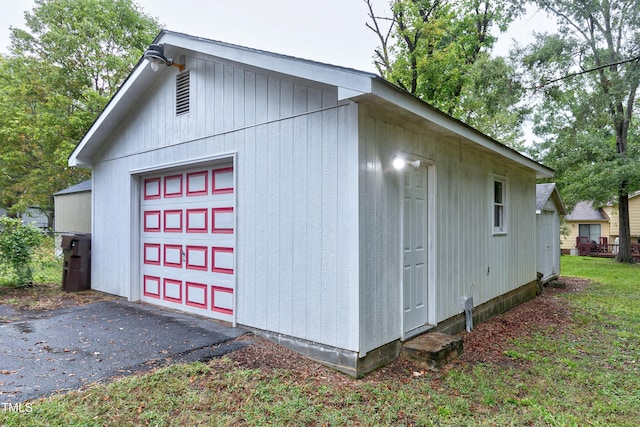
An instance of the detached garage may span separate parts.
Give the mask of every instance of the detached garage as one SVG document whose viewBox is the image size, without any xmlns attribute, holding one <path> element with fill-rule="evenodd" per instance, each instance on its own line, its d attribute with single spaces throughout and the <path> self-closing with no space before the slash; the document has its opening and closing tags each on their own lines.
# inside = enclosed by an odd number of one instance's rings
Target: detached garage
<svg viewBox="0 0 640 427">
<path fill-rule="evenodd" d="M 536 294 L 536 178 L 552 176 L 552 171 L 424 103 L 373 74 L 294 58 L 163 30 L 146 55 L 161 66 L 155 73 L 149 60 L 142 59 L 69 158 L 70 166 L 93 168 L 92 286 L 99 290 L 246 326 L 329 366 L 359 376 L 397 357 L 402 341 L 430 330 L 456 332 L 464 329 L 464 300 L 473 296 L 475 322 L 529 298 Z"/>
</svg>

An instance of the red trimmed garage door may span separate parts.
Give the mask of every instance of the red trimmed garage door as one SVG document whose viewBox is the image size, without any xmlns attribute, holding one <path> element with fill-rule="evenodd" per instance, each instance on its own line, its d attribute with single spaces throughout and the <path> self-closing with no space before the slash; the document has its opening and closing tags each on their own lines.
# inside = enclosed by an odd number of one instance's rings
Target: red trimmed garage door
<svg viewBox="0 0 640 427">
<path fill-rule="evenodd" d="M 146 302 L 233 322 L 235 282 L 235 212 L 234 177 L 232 165 L 227 165 L 195 169 L 143 177 L 141 201 L 141 300 Z"/>
</svg>

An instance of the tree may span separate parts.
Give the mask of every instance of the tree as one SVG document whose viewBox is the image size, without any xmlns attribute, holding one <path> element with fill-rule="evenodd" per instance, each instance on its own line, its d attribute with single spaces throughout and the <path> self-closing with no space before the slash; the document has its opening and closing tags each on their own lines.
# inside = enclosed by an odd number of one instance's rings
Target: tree
<svg viewBox="0 0 640 427">
<path fill-rule="evenodd" d="M 29 206 L 38 206 L 52 218 L 53 206 L 53 193 L 88 178 L 87 172 L 68 168 L 67 159 L 73 149 L 160 30 L 159 24 L 152 18 L 142 12 L 132 0 L 36 0 L 33 10 L 25 15 L 27 29 L 11 28 L 11 55 L 0 59 L 0 168 L 3 172 L 3 178 L 0 182 L 0 203 L 14 212 L 23 211 Z"/>
<path fill-rule="evenodd" d="M 558 34 L 539 34 L 536 42 L 524 50 L 524 63 L 542 88 L 543 102 L 536 115 L 536 132 L 547 140 L 537 149 L 545 162 L 556 169 L 560 181 L 571 193 L 572 197 L 593 200 L 599 203 L 611 201 L 618 203 L 620 235 L 618 261 L 631 262 L 628 194 L 640 188 L 640 174 L 637 167 L 639 150 L 637 140 L 629 140 L 634 114 L 634 107 L 640 79 L 639 59 L 640 21 L 640 2 L 608 0 L 538 0 L 534 2 L 541 8 L 558 18 Z"/>
<path fill-rule="evenodd" d="M 443 111 L 512 146 L 519 146 L 521 142 L 520 128 L 528 110 L 518 105 L 523 91 L 515 75 L 515 69 L 502 58 L 491 58 L 490 51 L 495 41 L 490 31 L 493 25 L 505 30 L 507 25 L 521 10 L 521 6 L 506 0 L 467 0 L 461 1 L 439 0 L 392 0 L 391 5 L 391 18 L 376 15 L 370 0 L 365 0 L 369 8 L 370 21 L 367 25 L 378 37 L 380 44 L 374 55 L 374 62 L 381 76 Z"/>
</svg>

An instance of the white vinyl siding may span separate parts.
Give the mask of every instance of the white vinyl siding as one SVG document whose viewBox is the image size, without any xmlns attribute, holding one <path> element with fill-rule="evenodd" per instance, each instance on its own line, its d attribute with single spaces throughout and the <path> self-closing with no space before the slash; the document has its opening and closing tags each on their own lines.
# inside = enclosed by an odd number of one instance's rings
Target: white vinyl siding
<svg viewBox="0 0 640 427">
<path fill-rule="evenodd" d="M 428 239 L 435 248 L 429 253 L 436 259 L 433 273 L 435 300 L 430 302 L 429 323 L 438 323 L 462 312 L 461 300 L 466 296 L 472 295 L 477 305 L 536 280 L 535 191 L 535 174 L 516 167 L 511 168 L 504 160 L 462 144 L 459 139 L 437 134 L 422 126 L 413 128 L 405 117 L 395 118 L 388 114 L 383 115 L 361 105 L 361 133 L 362 155 L 360 159 L 361 202 L 361 246 L 363 261 L 360 268 L 363 315 L 363 350 L 368 351 L 399 338 L 401 334 L 401 302 L 402 264 L 401 176 L 390 166 L 394 156 L 403 151 L 433 161 L 435 173 L 435 188 L 427 195 L 434 198 L 436 230 Z M 504 212 L 510 233 L 496 240 L 486 228 L 493 220 L 493 173 L 488 177 L 488 171 L 497 171 L 509 184 L 508 209 Z"/>
<path fill-rule="evenodd" d="M 96 201 L 94 288 L 134 298 L 129 289 L 131 271 L 137 270 L 129 237 L 135 235 L 131 224 L 138 216 L 139 185 L 134 172 L 144 170 L 146 174 L 178 162 L 186 168 L 199 159 L 235 156 L 234 168 L 237 175 L 237 323 L 358 352 L 359 323 L 358 288 L 358 238 L 357 131 L 357 104 L 338 105 L 336 89 L 297 80 L 227 62 L 187 57 L 187 68 L 190 72 L 191 95 L 190 114 L 175 116 L 175 70 L 170 68 L 157 75 L 158 82 L 96 157 L 95 175 Z"/>
</svg>

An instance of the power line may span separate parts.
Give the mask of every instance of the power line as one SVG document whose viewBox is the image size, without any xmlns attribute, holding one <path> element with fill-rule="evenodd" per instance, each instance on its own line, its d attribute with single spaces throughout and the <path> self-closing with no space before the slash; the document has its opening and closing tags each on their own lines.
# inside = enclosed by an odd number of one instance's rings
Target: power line
<svg viewBox="0 0 640 427">
<path fill-rule="evenodd" d="M 574 73 L 566 75 L 565 76 L 550 80 L 538 86 L 538 90 L 553 83 L 563 80 L 581 75 L 600 70 L 606 68 L 623 64 L 640 60 L 640 56 L 636 56 L 636 57 L 616 62 L 607 64 L 593 68 Z"/>
</svg>

